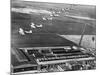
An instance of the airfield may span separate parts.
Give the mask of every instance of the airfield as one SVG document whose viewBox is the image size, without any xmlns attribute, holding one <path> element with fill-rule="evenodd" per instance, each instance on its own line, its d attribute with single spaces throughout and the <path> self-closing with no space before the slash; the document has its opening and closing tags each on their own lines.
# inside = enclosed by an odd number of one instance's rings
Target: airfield
<svg viewBox="0 0 100 75">
<path fill-rule="evenodd" d="M 33 33 L 31 34 L 47 33 L 45 34 L 49 33 L 51 34 L 51 33 L 55 34 L 64 35 L 67 37 L 66 35 L 69 35 L 67 36 L 71 37 L 75 35 L 79 35 L 80 36 L 82 34 L 82 30 L 85 24 L 87 24 L 84 34 L 86 37 L 87 35 L 90 40 L 91 38 L 92 35 L 95 36 L 95 32 L 96 32 L 95 28 L 96 24 L 95 10 L 95 6 L 91 6 L 87 5 L 86 6 L 82 5 L 77 5 L 63 4 L 49 3 L 45 3 L 39 2 L 41 3 L 35 2 L 27 2 L 23 1 L 25 2 L 12 1 L 11 14 L 11 31 L 12 29 L 11 34 L 12 43 L 15 43 L 15 39 L 17 42 L 17 38 L 15 37 L 19 36 L 18 31 L 19 28 L 23 28 L 24 30 L 29 31 L 31 29 L 29 25 L 30 25 L 32 21 L 33 23 L 37 24 L 41 24 L 44 26 L 41 28 L 32 29 Z M 74 39 L 79 41 L 79 36 L 77 40 L 76 38 L 70 39 L 68 39 L 73 41 Z M 54 14 L 52 17 L 51 13 L 55 13 Z M 89 39 L 88 42 L 91 42 Z M 94 44 L 96 43 L 92 44 L 92 45 L 96 45 Z M 45 18 L 46 20 L 42 19 Z M 91 36 L 89 36 L 90 34 Z M 78 41 L 77 42 L 78 45 Z M 84 46 L 83 44 L 82 46 Z M 14 10 L 15 9 L 17 10 Z M 53 19 L 50 19 L 51 18 Z"/>
<path fill-rule="evenodd" d="M 92 50 L 96 51 L 96 46 L 95 48 L 96 42 L 96 14 L 95 9 L 96 11 L 96 6 L 88 5 L 80 5 L 70 4 L 54 3 L 36 2 L 18 1 L 17 2 L 16 0 L 11 2 L 11 39 L 11 62 L 12 64 L 16 63 L 15 66 L 20 64 L 17 60 L 17 57 L 19 60 L 22 59 L 20 55 L 16 54 L 16 49 L 19 48 L 39 47 L 54 47 L 71 46 L 79 46 L 79 43 L 85 24 L 86 26 L 84 33 L 84 34 L 81 45 L 83 47 L 86 49 L 94 49 Z M 29 65 L 29 62 L 21 63 L 21 66 L 22 65 L 28 63 Z M 22 58 L 25 60 L 27 60 L 23 58 L 25 57 Z M 34 62 L 35 64 L 37 63 L 35 62 Z M 17 55 L 19 56 L 16 56 Z"/>
</svg>

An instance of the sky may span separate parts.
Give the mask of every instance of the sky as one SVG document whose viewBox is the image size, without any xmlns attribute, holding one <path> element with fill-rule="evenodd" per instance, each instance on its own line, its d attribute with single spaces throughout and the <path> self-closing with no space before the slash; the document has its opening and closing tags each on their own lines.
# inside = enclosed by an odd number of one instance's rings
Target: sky
<svg viewBox="0 0 100 75">
<path fill-rule="evenodd" d="M 96 0 L 24 0 L 25 1 L 37 1 L 44 2 L 48 2 L 61 3 L 65 3 L 74 4 L 78 4 L 91 5 L 96 5 Z M 23 0 L 22 0 L 22 1 L 23 1 Z"/>
</svg>

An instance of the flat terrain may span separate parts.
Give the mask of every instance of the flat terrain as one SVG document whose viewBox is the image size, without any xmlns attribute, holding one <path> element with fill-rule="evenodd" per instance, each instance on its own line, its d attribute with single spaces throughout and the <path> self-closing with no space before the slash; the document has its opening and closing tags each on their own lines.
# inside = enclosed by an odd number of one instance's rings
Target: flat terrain
<svg viewBox="0 0 100 75">
<path fill-rule="evenodd" d="M 13 46 L 19 48 L 24 47 L 49 47 L 62 46 L 77 46 L 77 44 L 76 44 L 71 41 L 61 37 L 62 36 L 60 36 L 56 34 L 51 34 L 47 33 L 47 34 L 42 33 L 38 34 L 40 33 L 36 34 L 38 33 L 34 34 L 30 34 L 23 36 L 22 35 L 16 36 L 13 37 L 12 42 L 13 45 L 12 44 L 12 48 Z"/>
<path fill-rule="evenodd" d="M 21 27 L 27 30 L 29 30 L 30 29 L 29 24 L 32 22 L 38 24 L 43 24 L 43 28 L 41 28 L 41 32 L 44 33 L 44 32 L 55 33 L 70 35 L 77 35 L 81 34 L 82 30 L 84 26 L 84 24 L 88 24 L 87 25 L 86 29 L 85 34 L 90 35 L 91 33 L 91 35 L 95 34 L 96 17 L 96 11 L 95 13 L 96 8 L 95 6 L 85 5 L 64 4 L 50 3 L 38 2 L 34 2 L 18 1 L 12 1 L 12 5 L 11 8 L 12 6 L 11 12 L 12 18 L 11 16 L 12 22 L 11 20 L 12 24 L 12 30 L 14 30 L 13 32 L 17 31 L 19 27 Z M 43 17 L 48 18 L 52 18 L 52 20 L 47 20 L 45 21 L 42 19 Z M 50 16 L 53 12 L 59 16 Z"/>
<path fill-rule="evenodd" d="M 11 55 L 11 61 L 12 65 L 16 66 L 21 65 L 27 66 L 25 65 L 28 64 L 32 64 L 27 61 L 19 63 L 19 59 L 20 61 L 22 59 L 21 56 L 13 52 L 19 51 L 15 49 L 17 49 L 23 47 L 41 47 L 58 46 L 74 46 L 76 45 L 77 47 L 80 39 L 80 35 L 82 34 L 83 29 L 86 23 L 86 28 L 84 34 L 83 40 L 82 41 L 81 46 L 88 48 L 97 48 L 95 47 L 96 39 L 95 41 L 96 35 L 95 37 L 96 33 L 96 6 L 88 5 L 80 5 L 70 4 L 54 3 L 36 2 L 20 1 L 16 0 L 12 0 L 11 3 L 11 50 L 12 48 Z M 32 31 L 32 33 L 25 33 L 25 35 L 23 35 L 19 34 L 19 29 L 22 28 L 24 32 L 27 31 Z M 42 25 L 42 27 L 39 27 L 33 28 L 29 25 L 31 25 L 31 23 L 34 23 L 36 25 Z M 23 58 L 23 60 L 27 60 L 24 57 Z M 45 20 L 43 19 L 44 17 L 45 19 Z M 36 64 L 36 62 L 33 63 Z M 94 36 L 94 40 L 93 38 Z"/>
<path fill-rule="evenodd" d="M 96 46 L 96 35 L 84 35 L 81 45 L 82 46 L 88 48 L 94 48 L 95 50 Z M 62 35 L 63 37 L 76 43 L 79 44 L 80 39 L 81 37 L 81 35 Z M 92 39 L 94 36 L 94 42 Z"/>
<path fill-rule="evenodd" d="M 19 28 L 25 29 L 23 30 L 27 31 L 32 30 L 32 37 L 28 37 L 27 36 L 29 35 L 25 35 L 25 37 L 27 37 L 27 39 L 32 39 L 38 36 L 34 36 L 36 33 L 36 35 L 45 34 L 54 34 L 65 35 L 66 38 L 73 41 L 73 42 L 78 43 L 79 41 L 80 36 L 82 33 L 83 28 L 86 23 L 87 25 L 84 34 L 87 35 L 83 38 L 82 45 L 82 46 L 86 47 L 87 46 L 95 48 L 95 43 L 92 43 L 91 40 L 92 36 L 90 35 L 95 35 L 96 31 L 96 11 L 95 13 L 96 8 L 95 6 L 89 5 L 82 5 L 68 4 L 52 3 L 36 2 L 17 1 L 16 0 L 11 2 L 11 36 L 12 46 L 14 43 L 18 43 L 17 39 L 18 40 L 19 40 L 24 37 L 22 35 L 21 37 L 19 33 L 18 34 Z M 40 28 L 31 29 L 30 25 L 32 22 L 36 24 L 41 24 L 44 26 Z M 48 18 L 52 18 L 52 20 L 43 20 L 43 17 Z M 54 15 L 56 14 L 59 16 L 50 16 L 54 11 Z M 46 38 L 39 38 L 41 39 L 45 39 L 45 40 L 53 36 L 49 36 Z M 21 38 L 16 38 L 19 37 Z M 85 41 L 87 42 L 84 42 Z M 88 42 L 90 43 L 87 43 Z"/>
</svg>

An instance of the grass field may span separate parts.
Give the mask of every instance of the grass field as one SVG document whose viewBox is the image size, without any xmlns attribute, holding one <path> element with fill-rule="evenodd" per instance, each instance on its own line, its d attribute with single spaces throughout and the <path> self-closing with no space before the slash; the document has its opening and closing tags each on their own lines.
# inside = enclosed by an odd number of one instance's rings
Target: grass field
<svg viewBox="0 0 100 75">
<path fill-rule="evenodd" d="M 12 33 L 16 32 L 18 29 L 20 27 L 26 30 L 29 30 L 30 29 L 29 26 L 30 23 L 33 22 L 37 24 L 43 24 L 43 28 L 41 28 L 41 32 L 43 33 L 46 32 L 53 33 L 57 33 L 63 35 L 80 35 L 82 31 L 81 31 L 83 28 L 84 24 L 88 24 L 86 28 L 85 34 L 88 35 L 95 35 L 96 18 L 96 11 L 95 13 L 96 7 L 92 5 L 78 5 L 70 4 L 54 3 L 37 2 L 36 2 L 16 1 L 16 0 L 11 2 L 12 6 L 11 7 L 11 15 L 12 31 L 13 31 Z M 56 12 L 54 13 L 60 12 L 57 17 L 51 16 L 49 15 L 53 12 Z M 45 21 L 41 18 L 43 17 L 52 17 L 52 21 L 47 20 Z"/>
<path fill-rule="evenodd" d="M 81 5 L 67 4 L 51 3 L 35 2 L 16 1 L 16 0 L 11 2 L 12 6 L 10 7 L 12 8 L 11 11 L 11 38 L 13 43 L 14 36 L 19 36 L 18 32 L 19 28 L 23 28 L 24 30 L 29 31 L 30 29 L 33 31 L 32 35 L 41 33 L 46 34 L 52 33 L 61 35 L 67 39 L 68 39 L 78 44 L 80 39 L 80 36 L 82 33 L 83 28 L 85 24 L 89 24 L 86 27 L 84 34 L 85 34 L 84 39 L 83 37 L 82 43 L 81 45 L 87 48 L 95 48 L 95 41 L 96 40 L 92 41 L 92 37 L 96 38 L 95 37 L 96 31 L 96 14 L 95 9 L 96 11 L 96 6 L 88 5 Z M 62 12 L 58 14 L 60 15 L 56 17 L 52 16 L 52 21 L 47 20 L 45 21 L 41 18 L 44 17 L 51 17 L 50 14 L 52 12 Z M 30 27 L 31 22 L 35 23 L 36 24 L 41 24 L 44 26 L 41 28 L 31 29 Z M 63 11 L 62 9 L 67 9 Z M 48 15 L 47 13 L 48 11 Z M 32 37 L 34 37 L 33 35 Z M 13 9 L 15 10 L 12 10 Z"/>
</svg>

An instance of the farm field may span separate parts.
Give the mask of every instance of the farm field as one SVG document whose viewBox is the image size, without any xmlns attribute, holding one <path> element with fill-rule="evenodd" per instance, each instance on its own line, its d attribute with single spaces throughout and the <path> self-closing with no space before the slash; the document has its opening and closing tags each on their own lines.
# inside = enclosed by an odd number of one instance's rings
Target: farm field
<svg viewBox="0 0 100 75">
<path fill-rule="evenodd" d="M 96 35 L 84 35 L 81 45 L 82 46 L 88 48 L 96 48 L 95 44 L 96 46 Z M 82 35 L 60 35 L 63 36 L 65 38 L 70 40 L 78 44 L 79 44 L 79 43 L 81 36 Z M 94 36 L 94 42 L 92 39 Z"/>
</svg>

